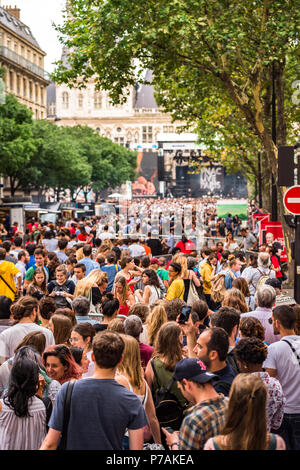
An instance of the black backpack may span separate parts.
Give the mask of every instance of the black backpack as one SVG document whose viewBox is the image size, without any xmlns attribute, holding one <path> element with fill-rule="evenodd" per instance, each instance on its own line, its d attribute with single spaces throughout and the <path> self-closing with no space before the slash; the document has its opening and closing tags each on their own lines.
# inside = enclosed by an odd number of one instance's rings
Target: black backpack
<svg viewBox="0 0 300 470">
<path fill-rule="evenodd" d="M 183 408 L 176 397 L 176 396 L 171 393 L 170 390 L 175 380 L 173 376 L 166 388 L 160 385 L 157 373 L 154 366 L 153 360 L 151 358 L 151 363 L 156 380 L 159 388 L 154 397 L 154 402 L 156 413 L 157 418 L 159 423 L 161 427 L 170 427 L 174 430 L 179 430 L 183 419 Z"/>
</svg>

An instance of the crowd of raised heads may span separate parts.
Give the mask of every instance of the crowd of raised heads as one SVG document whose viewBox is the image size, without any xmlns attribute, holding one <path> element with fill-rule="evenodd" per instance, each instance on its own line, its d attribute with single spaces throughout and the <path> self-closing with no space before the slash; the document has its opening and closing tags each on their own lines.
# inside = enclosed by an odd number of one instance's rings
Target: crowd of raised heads
<svg viewBox="0 0 300 470">
<path fill-rule="evenodd" d="M 7 450 L 169 450 L 300 450 L 300 306 L 285 291 L 286 271 L 281 262 L 282 245 L 270 237 L 261 245 L 250 224 L 228 214 L 224 219 L 217 217 L 215 199 L 203 200 L 205 233 L 203 245 L 198 249 L 196 225 L 178 240 L 174 236 L 176 217 L 171 218 L 171 233 L 166 239 L 159 235 L 165 205 L 175 211 L 190 200 L 141 201 L 133 202 L 126 226 L 121 225 L 114 233 L 100 216 L 79 221 L 75 219 L 55 224 L 31 220 L 23 234 L 17 226 L 3 228 L 0 256 L 0 450 Z M 152 236 L 151 218 L 147 222 L 147 237 L 139 236 L 141 211 L 153 209 L 160 213 L 158 233 Z M 133 237 L 130 228 L 131 224 L 136 230 Z M 258 209 L 250 205 L 252 212 Z"/>
</svg>

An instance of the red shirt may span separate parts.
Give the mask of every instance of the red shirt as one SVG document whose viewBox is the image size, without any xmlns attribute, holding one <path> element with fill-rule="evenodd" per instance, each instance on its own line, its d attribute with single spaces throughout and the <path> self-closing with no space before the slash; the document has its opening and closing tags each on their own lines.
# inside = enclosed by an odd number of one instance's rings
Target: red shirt
<svg viewBox="0 0 300 470">
<path fill-rule="evenodd" d="M 195 250 L 195 246 L 193 242 L 189 240 L 188 239 L 186 243 L 181 242 L 183 241 L 181 239 L 176 245 L 176 247 L 179 247 L 182 253 L 186 254 L 190 254 L 191 252 Z"/>
</svg>

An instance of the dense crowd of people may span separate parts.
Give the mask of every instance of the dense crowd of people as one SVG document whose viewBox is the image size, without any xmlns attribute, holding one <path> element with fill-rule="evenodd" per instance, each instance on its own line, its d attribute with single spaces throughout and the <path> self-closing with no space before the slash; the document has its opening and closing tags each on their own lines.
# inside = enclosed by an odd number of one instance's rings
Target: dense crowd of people
<svg viewBox="0 0 300 470">
<path fill-rule="evenodd" d="M 119 212 L 112 226 L 110 215 L 56 223 L 31 220 L 23 234 L 15 224 L 0 246 L 0 450 L 127 450 L 156 449 L 179 450 L 268 450 L 300 449 L 300 305 L 283 291 L 286 277 L 280 261 L 282 247 L 277 243 L 259 245 L 257 238 L 245 223 L 229 214 L 225 219 L 217 217 L 215 200 L 202 200 L 201 230 L 197 224 L 195 203 L 191 200 L 133 201 L 124 221 Z M 191 202 L 190 217 L 179 218 L 177 212 Z M 178 239 L 178 223 L 185 228 Z M 169 223 L 169 233 L 163 229 Z"/>
</svg>

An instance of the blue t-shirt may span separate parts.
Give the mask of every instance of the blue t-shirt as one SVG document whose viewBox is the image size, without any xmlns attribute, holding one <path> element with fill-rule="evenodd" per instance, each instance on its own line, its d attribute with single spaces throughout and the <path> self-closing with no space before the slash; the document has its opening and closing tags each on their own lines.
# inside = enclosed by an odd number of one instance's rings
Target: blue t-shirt
<svg viewBox="0 0 300 470">
<path fill-rule="evenodd" d="M 138 397 L 133 393 L 118 383 L 113 379 L 99 379 L 87 378 L 79 380 L 75 383 L 71 400 L 70 417 L 67 439 L 67 450 L 122 450 L 122 442 L 126 429 L 132 430 L 142 428 L 148 424 L 147 418 L 143 407 Z M 48 427 L 62 432 L 63 424 L 63 418 L 64 402 L 68 383 L 64 383 L 58 393 Z"/>
<path fill-rule="evenodd" d="M 111 291 L 113 286 L 114 280 L 117 273 L 120 272 L 121 268 L 119 265 L 113 265 L 109 266 L 103 265 L 105 266 L 101 266 L 101 271 L 106 272 L 108 277 L 108 284 L 107 291 Z"/>
</svg>

